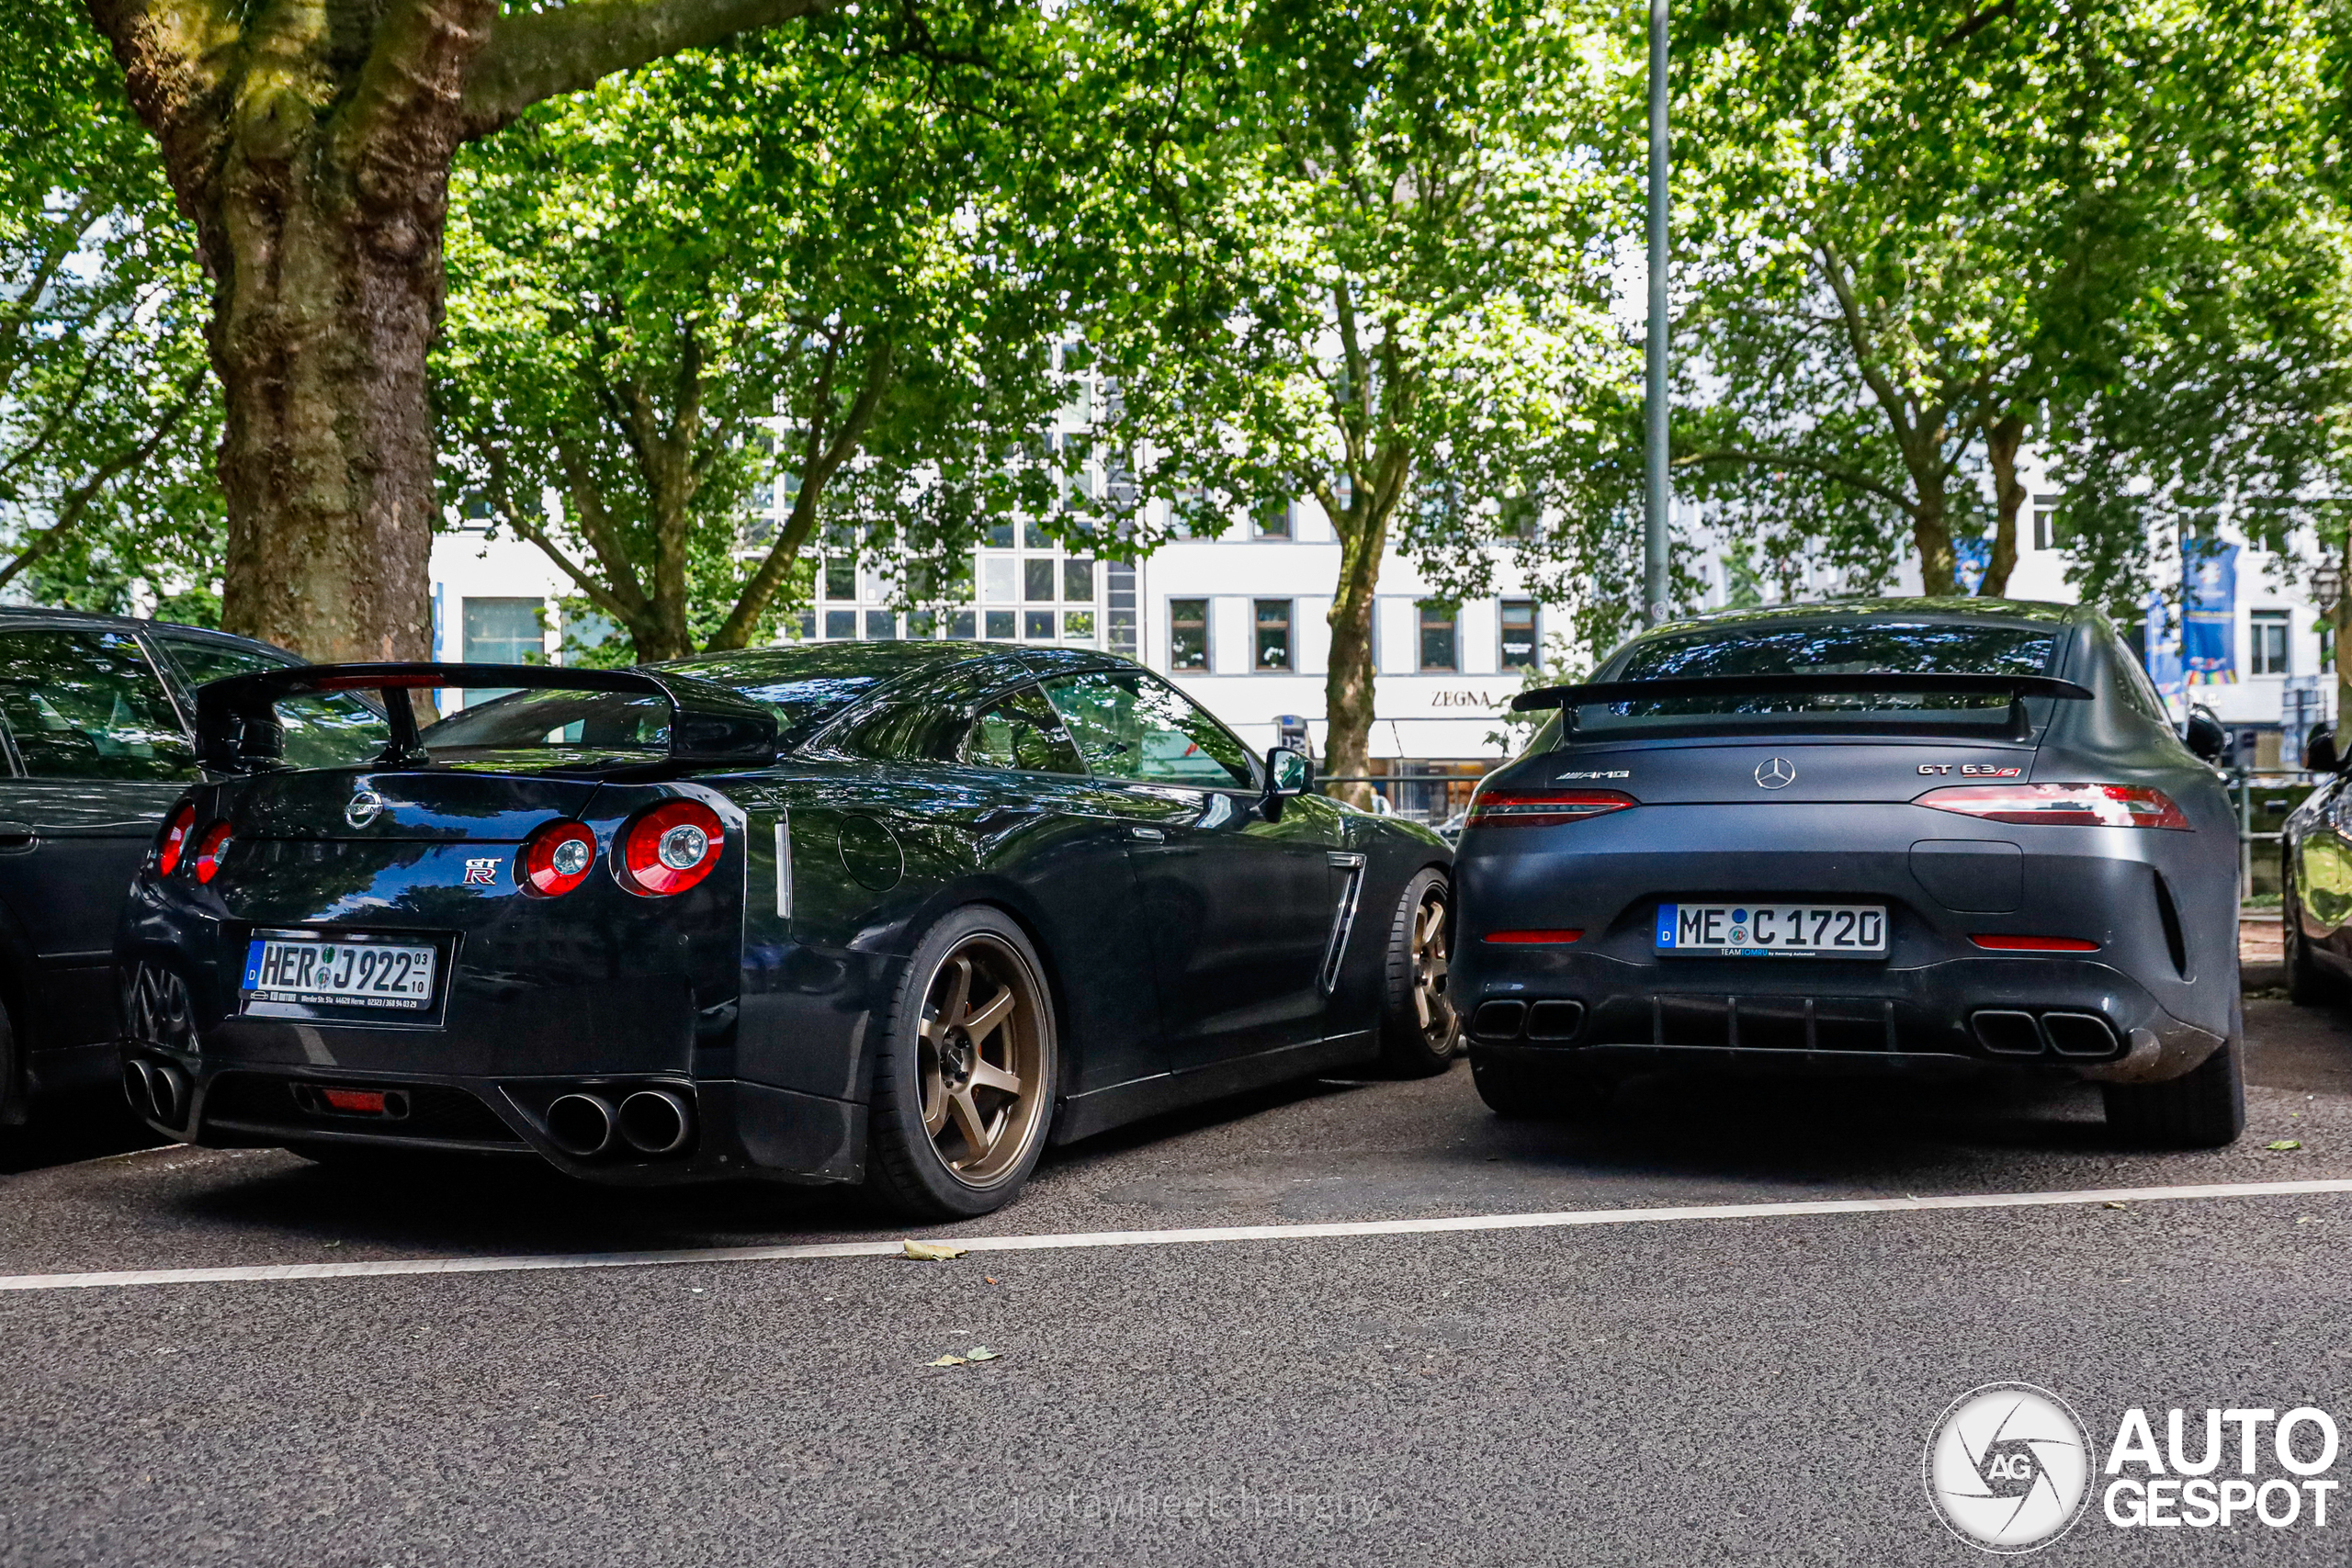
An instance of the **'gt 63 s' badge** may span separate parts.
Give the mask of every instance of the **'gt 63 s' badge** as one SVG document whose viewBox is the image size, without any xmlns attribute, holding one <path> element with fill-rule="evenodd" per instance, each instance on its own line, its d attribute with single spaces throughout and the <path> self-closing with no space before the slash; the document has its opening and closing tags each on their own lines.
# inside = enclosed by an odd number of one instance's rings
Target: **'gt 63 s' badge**
<svg viewBox="0 0 2352 1568">
<path fill-rule="evenodd" d="M 497 884 L 500 862 L 497 858 L 467 859 L 462 881 L 466 885 L 478 885 L 488 886 Z"/>
</svg>

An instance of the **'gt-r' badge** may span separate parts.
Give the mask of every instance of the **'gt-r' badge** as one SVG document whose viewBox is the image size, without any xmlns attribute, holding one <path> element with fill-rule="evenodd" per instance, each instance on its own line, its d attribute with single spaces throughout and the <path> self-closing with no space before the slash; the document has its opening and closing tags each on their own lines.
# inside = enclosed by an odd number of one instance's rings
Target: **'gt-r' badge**
<svg viewBox="0 0 2352 1568">
<path fill-rule="evenodd" d="M 465 885 L 496 885 L 500 862 L 497 858 L 467 859 L 463 880 Z"/>
<path fill-rule="evenodd" d="M 1757 767 L 1754 776 L 1758 786 L 1767 789 L 1783 788 L 1793 783 L 1798 773 L 1790 760 L 1776 756 L 1769 759 Z"/>
</svg>

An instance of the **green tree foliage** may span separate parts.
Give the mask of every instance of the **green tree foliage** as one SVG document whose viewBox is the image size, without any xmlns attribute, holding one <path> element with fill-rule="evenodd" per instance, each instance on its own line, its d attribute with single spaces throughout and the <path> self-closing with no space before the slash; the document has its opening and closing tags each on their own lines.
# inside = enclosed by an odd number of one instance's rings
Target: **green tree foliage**
<svg viewBox="0 0 2352 1568">
<path fill-rule="evenodd" d="M 1611 226 L 1630 206 L 1622 116 L 1630 100 L 1624 17 L 1560 0 L 1369 0 L 1344 6 L 1308 0 L 1102 0 L 1075 13 L 1091 50 L 1088 118 L 1106 139 L 1106 178 L 1070 220 L 1077 249 L 1106 268 L 1082 321 L 1109 387 L 1095 431 L 1113 476 L 1093 513 L 1099 549 L 1137 554 L 1157 545 L 1146 501 L 1170 499 L 1177 527 L 1205 536 L 1298 496 L 1311 497 L 1333 521 L 1341 545 L 1327 682 L 1327 773 L 1362 775 L 1374 714 L 1374 586 L 1391 544 L 1406 547 L 1446 595 L 1480 591 L 1489 542 L 1583 565 L 1584 579 L 1622 577 L 1623 552 L 1578 550 L 1625 521 L 1616 450 L 1631 361 L 1608 312 Z"/>
<path fill-rule="evenodd" d="M 648 660 L 768 639 L 781 613 L 805 599 L 812 540 L 897 562 L 964 558 L 982 517 L 1045 482 L 1005 458 L 1060 400 L 1050 352 L 1063 306 L 1028 260 L 1032 222 L 1056 166 L 1027 117 L 1046 36 L 1034 15 L 932 11 L 918 35 L 906 16 L 820 17 L 790 39 L 764 34 L 667 62 L 543 108 L 461 157 L 453 190 L 448 324 L 435 358 L 447 499 L 536 542 Z M 745 500 L 775 484 L 790 499 L 781 527 L 745 531 Z"/>
<path fill-rule="evenodd" d="M 1908 555 L 1928 592 L 1955 592 L 1962 543 L 1982 541 L 1980 592 L 2001 594 L 2017 557 L 2020 446 L 2033 439 L 2069 477 L 2078 574 L 2098 593 L 2141 551 L 2148 518 L 2118 482 L 2136 473 L 2165 489 L 2209 479 L 2283 494 L 2307 471 L 2314 391 L 2327 398 L 2329 349 L 2306 307 L 2335 290 L 2342 247 L 2304 214 L 2317 88 L 2314 28 L 2302 0 L 2088 0 L 2052 6 L 1925 0 L 1724 0 L 1690 28 L 1677 141 L 1687 227 L 1679 281 L 1685 301 L 1679 466 L 1690 489 L 1717 496 L 1770 560 L 1807 555 L 1883 584 Z"/>
<path fill-rule="evenodd" d="M 219 570 L 220 504 L 209 468 L 220 419 L 204 362 L 205 288 L 187 223 L 177 214 L 147 137 L 124 101 L 119 72 L 65 0 L 23 0 L 0 32 L 0 586 L 14 582 L 39 599 L 108 610 L 130 608 L 135 579 L 195 594 L 165 604 L 164 613 L 203 619 L 218 614 L 209 590 Z"/>
</svg>

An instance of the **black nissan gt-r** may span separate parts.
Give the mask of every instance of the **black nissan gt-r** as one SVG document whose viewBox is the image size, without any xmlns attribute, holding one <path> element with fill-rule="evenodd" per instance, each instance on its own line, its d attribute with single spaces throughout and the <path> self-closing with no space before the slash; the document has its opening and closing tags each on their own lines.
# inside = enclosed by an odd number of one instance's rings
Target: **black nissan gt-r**
<svg viewBox="0 0 2352 1568">
<path fill-rule="evenodd" d="M 1015 1193 L 1045 1146 L 1210 1096 L 1382 1056 L 1397 1071 L 1440 1071 L 1455 1047 L 1445 982 L 1449 851 L 1422 828 L 1344 808 L 1313 793 L 1306 758 L 1280 750 L 1261 760 L 1173 686 L 1127 660 L 1079 651 L 912 641 L 750 650 L 620 671 L 430 665 L 319 666 L 216 682 L 198 692 L 198 735 L 216 781 L 178 805 L 132 887 L 117 950 L 127 987 L 124 1089 L 156 1128 L 207 1145 L 283 1145 L 324 1158 L 403 1148 L 537 1155 L 580 1177 L 626 1183 L 735 1179 L 864 1182 L 902 1213 L 943 1217 L 986 1213 Z M 286 767 L 278 705 L 336 691 L 377 693 L 388 715 L 383 752 L 361 766 Z M 521 687 L 418 731 L 412 690 Z"/>
<path fill-rule="evenodd" d="M 1458 848 L 1453 985 L 1478 1089 L 1497 1111 L 1526 1113 L 1588 1105 L 1629 1070 L 1674 1063 L 1820 1073 L 2044 1071 L 2100 1082 L 2109 1122 L 2135 1140 L 2182 1145 L 2226 1144 L 2243 1129 L 2234 820 L 2222 779 L 2175 731 L 2138 661 L 2094 610 L 1973 599 L 1813 604 L 1717 615 L 1645 632 L 1604 661 L 1588 683 L 1524 694 L 1518 705 L 1557 710 L 1522 759 L 1482 781 Z"/>
</svg>

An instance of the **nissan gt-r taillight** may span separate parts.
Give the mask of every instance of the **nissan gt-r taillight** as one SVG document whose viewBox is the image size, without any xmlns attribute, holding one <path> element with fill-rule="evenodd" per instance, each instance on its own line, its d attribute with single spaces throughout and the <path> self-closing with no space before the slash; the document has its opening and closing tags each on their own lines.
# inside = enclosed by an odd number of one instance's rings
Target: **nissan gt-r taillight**
<svg viewBox="0 0 2352 1568">
<path fill-rule="evenodd" d="M 213 823 L 206 829 L 198 842 L 194 858 L 195 874 L 199 883 L 209 884 L 218 874 L 230 840 L 231 829 L 228 822 L 221 820 Z"/>
<path fill-rule="evenodd" d="M 2035 784 L 1951 786 L 1933 789 L 1915 798 L 1915 804 L 2004 823 L 2026 825 L 2101 826 L 2187 829 L 2191 826 L 2177 804 L 2162 792 L 2149 787 L 2087 784 Z"/>
<path fill-rule="evenodd" d="M 1634 796 L 1612 790 L 1555 790 L 1552 791 L 1497 791 L 1483 793 L 1473 799 L 1465 827 L 1555 826 L 1630 807 L 1640 804 Z"/>
<path fill-rule="evenodd" d="M 519 886 L 539 895 L 554 897 L 570 892 L 585 881 L 594 866 L 597 843 L 593 830 L 578 821 L 560 820 L 542 826 L 525 844 L 520 853 L 516 880 Z"/>
<path fill-rule="evenodd" d="M 171 819 L 158 851 L 158 864 L 160 874 L 168 876 L 175 871 L 181 861 L 195 825 L 195 812 L 192 805 L 185 805 Z"/>
<path fill-rule="evenodd" d="M 620 841 L 619 870 L 621 881 L 634 892 L 655 896 L 675 895 L 695 886 L 715 869 L 723 847 L 723 827 L 716 813 L 697 801 L 672 800 L 645 812 L 625 829 Z"/>
</svg>

